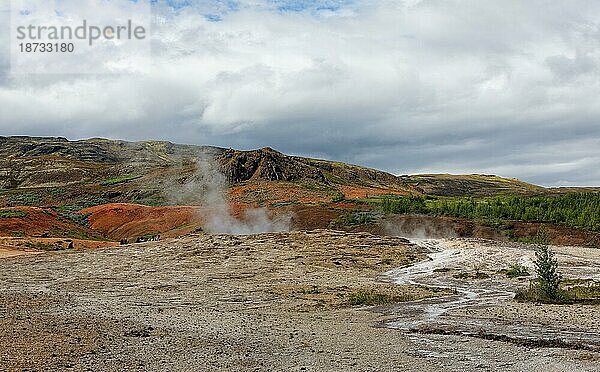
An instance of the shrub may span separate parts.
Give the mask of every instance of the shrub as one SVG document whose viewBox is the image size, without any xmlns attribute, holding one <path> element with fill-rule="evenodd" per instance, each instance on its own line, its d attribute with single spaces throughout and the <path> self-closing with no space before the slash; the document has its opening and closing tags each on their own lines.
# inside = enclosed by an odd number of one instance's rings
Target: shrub
<svg viewBox="0 0 600 372">
<path fill-rule="evenodd" d="M 17 210 L 0 210 L 0 218 L 24 218 L 28 216 L 28 213 L 23 211 Z"/>
<path fill-rule="evenodd" d="M 30 242 L 32 241 L 24 243 L 26 244 L 24 245 L 28 248 L 45 251 L 58 251 L 66 249 L 59 243 L 52 243 L 34 242 Z"/>
<path fill-rule="evenodd" d="M 370 211 L 354 211 L 345 214 L 339 217 L 332 221 L 330 225 L 333 227 L 338 226 L 355 226 L 360 225 L 371 224 L 376 221 L 377 216 L 374 212 Z"/>
<path fill-rule="evenodd" d="M 530 276 L 530 274 L 525 266 L 518 264 L 512 264 L 509 269 L 505 269 L 500 271 L 505 274 L 507 277 L 512 278 Z"/>
<path fill-rule="evenodd" d="M 345 198 L 344 194 L 340 192 L 336 192 L 332 198 L 331 200 L 334 204 L 335 203 L 341 202 L 345 200 Z"/>
<path fill-rule="evenodd" d="M 453 275 L 454 278 L 459 279 L 469 279 L 478 280 L 489 279 L 490 275 L 486 273 L 477 270 L 473 273 L 461 272 Z"/>
<path fill-rule="evenodd" d="M 426 201 L 424 197 L 417 196 L 395 197 L 389 196 L 382 199 L 381 206 L 382 210 L 386 213 L 403 214 L 425 214 L 429 212 L 429 211 L 426 205 Z"/>
<path fill-rule="evenodd" d="M 63 210 L 58 212 L 59 217 L 63 220 L 72 222 L 78 225 L 87 227 L 89 225 L 89 221 L 88 218 L 91 214 L 83 214 L 76 211 L 67 210 Z"/>
<path fill-rule="evenodd" d="M 33 206 L 41 204 L 42 200 L 41 196 L 39 194 L 32 192 L 27 193 L 12 195 L 7 198 L 7 202 L 14 206 L 25 205 L 29 206 Z"/>
</svg>

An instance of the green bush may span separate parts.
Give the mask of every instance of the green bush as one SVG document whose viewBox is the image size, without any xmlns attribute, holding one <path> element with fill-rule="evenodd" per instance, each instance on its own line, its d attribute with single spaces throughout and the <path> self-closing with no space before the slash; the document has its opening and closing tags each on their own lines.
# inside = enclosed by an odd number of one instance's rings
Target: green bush
<svg viewBox="0 0 600 372">
<path fill-rule="evenodd" d="M 519 301 L 529 301 L 547 303 L 566 303 L 570 301 L 570 295 L 560 288 L 562 278 L 558 268 L 558 263 L 554 253 L 547 244 L 549 240 L 546 230 L 542 227 L 535 236 L 535 240 L 538 244 L 535 255 L 535 265 L 537 277 L 535 281 L 530 282 L 530 288 L 527 290 L 522 290 L 518 292 L 515 298 Z"/>
<path fill-rule="evenodd" d="M 377 218 L 377 216 L 374 212 L 370 211 L 362 211 L 353 211 L 342 215 L 332 221 L 330 225 L 333 227 L 340 226 L 355 226 L 360 225 L 371 224 L 375 222 Z"/>
<path fill-rule="evenodd" d="M 523 266 L 519 264 L 512 264 L 509 269 L 505 269 L 500 271 L 506 275 L 506 276 L 510 278 L 514 278 L 530 276 L 530 274 L 525 266 Z"/>
<path fill-rule="evenodd" d="M 383 198 L 381 202 L 381 206 L 382 210 L 386 213 L 401 214 L 425 214 L 429 213 L 426 203 L 426 198 L 417 196 L 395 197 L 389 196 Z"/>
<path fill-rule="evenodd" d="M 28 216 L 28 213 L 23 211 L 17 210 L 0 210 L 0 218 L 24 218 Z"/>
<path fill-rule="evenodd" d="M 24 245 L 27 247 L 33 249 L 45 251 L 58 251 L 66 249 L 59 243 L 52 243 L 32 242 L 28 242 Z"/>
<path fill-rule="evenodd" d="M 345 197 L 343 193 L 339 192 L 335 193 L 331 200 L 334 204 L 335 203 L 341 202 L 345 200 Z"/>
<path fill-rule="evenodd" d="M 12 205 L 19 206 L 17 205 L 26 206 L 32 206 L 41 205 L 42 199 L 40 195 L 36 193 L 30 192 L 21 194 L 11 195 L 7 198 L 7 202 Z"/>
<path fill-rule="evenodd" d="M 89 214 L 80 213 L 81 210 L 95 206 L 105 204 L 109 202 L 106 199 L 98 197 L 92 199 L 80 201 L 75 204 L 68 204 L 59 206 L 54 208 L 60 218 L 65 221 L 72 222 L 78 225 L 88 227 L 90 222 L 88 220 Z"/>
</svg>

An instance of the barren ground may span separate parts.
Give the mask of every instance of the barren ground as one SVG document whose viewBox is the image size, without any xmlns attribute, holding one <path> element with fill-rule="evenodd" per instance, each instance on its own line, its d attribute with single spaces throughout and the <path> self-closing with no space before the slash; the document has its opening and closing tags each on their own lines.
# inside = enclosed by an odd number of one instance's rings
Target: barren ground
<svg viewBox="0 0 600 372">
<path fill-rule="evenodd" d="M 510 343 L 458 336 L 413 334 L 382 326 L 398 317 L 398 307 L 350 307 L 348 297 L 358 291 L 376 291 L 408 300 L 418 300 L 441 294 L 416 285 L 397 285 L 381 281 L 384 272 L 425 260 L 425 250 L 400 239 L 322 231 L 257 235 L 248 237 L 196 235 L 171 240 L 118 247 L 65 251 L 0 259 L 0 370 L 91 370 L 95 371 L 162 370 L 392 371 L 419 370 L 427 371 L 524 370 L 539 371 L 596 370 L 600 359 L 595 352 L 552 348 L 528 348 Z"/>
</svg>

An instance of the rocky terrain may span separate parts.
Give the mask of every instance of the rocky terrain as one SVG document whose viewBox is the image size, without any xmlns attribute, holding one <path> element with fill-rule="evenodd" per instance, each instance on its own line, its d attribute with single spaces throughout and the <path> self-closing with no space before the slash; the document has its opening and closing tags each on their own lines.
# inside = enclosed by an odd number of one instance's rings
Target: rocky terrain
<svg viewBox="0 0 600 372">
<path fill-rule="evenodd" d="M 418 287 L 397 287 L 375 280 L 383 270 L 412 263 L 424 257 L 419 249 L 398 238 L 384 238 L 367 235 L 316 231 L 311 233 L 267 234 L 247 237 L 196 235 L 163 242 L 139 244 L 125 247 L 54 253 L 38 256 L 1 259 L 0 318 L 0 358 L 3 370 L 51 370 L 56 369 L 89 370 L 258 370 L 316 368 L 323 369 L 354 365 L 359 369 L 383 364 L 375 358 L 380 352 L 377 348 L 391 340 L 375 340 L 385 331 L 372 327 L 376 315 L 355 309 L 347 302 L 357 293 L 382 293 L 401 300 L 418 299 L 436 294 Z"/>
<path fill-rule="evenodd" d="M 79 250 L 0 259 L 0 358 L 2 370 L 48 370 L 139 371 L 188 370 L 395 371 L 476 371 L 480 370 L 561 371 L 594 371 L 600 361 L 598 354 L 590 351 L 519 346 L 513 343 L 450 335 L 408 333 L 384 326 L 406 314 L 393 304 L 442 296 L 454 296 L 450 290 L 434 290 L 415 284 L 391 284 L 385 271 L 418 263 L 425 258 L 426 249 L 399 238 L 385 238 L 363 233 L 354 234 L 320 231 L 236 236 L 225 235 L 194 235 L 161 242 L 151 242 L 120 247 Z M 385 304 L 373 307 L 368 298 L 383 299 Z"/>
<path fill-rule="evenodd" d="M 503 370 L 537 371 L 598 370 L 600 342 L 596 290 L 600 234 L 596 217 L 600 203 L 595 189 L 546 189 L 517 180 L 485 175 L 431 175 L 399 176 L 358 166 L 282 154 L 270 148 L 248 151 L 150 141 L 136 143 L 99 139 L 71 141 L 61 138 L 0 137 L 0 345 L 0 370 L 88 370 L 99 371 L 228 370 L 367 371 L 404 370 L 448 371 Z M 515 262 L 531 263 L 533 251 L 526 243 L 540 236 L 559 246 L 560 262 L 571 283 L 592 296 L 572 305 L 533 305 L 513 302 L 514 291 L 527 285 L 527 279 L 507 279 L 505 272 Z M 432 202 L 455 215 L 431 212 Z M 519 218 L 503 218 L 501 208 Z M 541 219 L 535 213 L 548 210 L 554 208 Z"/>
</svg>

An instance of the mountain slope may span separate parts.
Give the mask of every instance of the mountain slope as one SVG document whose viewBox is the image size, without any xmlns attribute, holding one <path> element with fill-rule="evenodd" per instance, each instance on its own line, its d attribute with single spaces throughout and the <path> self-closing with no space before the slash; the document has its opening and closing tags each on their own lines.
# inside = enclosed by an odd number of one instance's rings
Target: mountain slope
<svg viewBox="0 0 600 372">
<path fill-rule="evenodd" d="M 564 189 L 547 189 L 517 180 L 487 175 L 427 175 L 397 176 L 381 171 L 344 163 L 286 155 L 269 148 L 245 151 L 206 146 L 180 145 L 162 141 L 131 142 L 100 139 L 69 141 L 63 138 L 0 137 L 0 236 L 16 239 L 31 237 L 35 239 L 76 238 L 108 240 L 132 239 L 159 233 L 164 236 L 178 236 L 204 227 L 205 219 L 197 206 L 204 206 L 217 196 L 226 212 L 240 219 L 249 208 L 264 207 L 270 214 L 294 216 L 290 227 L 302 229 L 329 228 L 354 229 L 385 233 L 386 216 L 382 215 L 381 202 L 394 203 L 382 195 L 430 195 L 434 198 L 449 196 L 489 196 L 499 194 L 537 195 L 542 194 L 555 196 L 564 193 Z M 467 236 L 477 230 L 472 221 L 461 220 L 457 223 Z M 581 241 L 596 242 L 598 237 L 559 231 L 563 235 L 582 235 Z M 426 223 L 424 216 L 416 216 L 419 225 Z M 518 238 L 520 229 L 511 229 L 511 234 Z"/>
<path fill-rule="evenodd" d="M 288 182 L 316 185 L 328 194 L 333 193 L 336 185 L 355 185 L 401 191 L 413 191 L 411 187 L 397 177 L 387 173 L 355 166 L 285 155 L 270 148 L 248 151 L 240 151 L 207 146 L 180 145 L 159 141 L 131 142 L 97 139 L 70 141 L 63 138 L 0 137 L 0 183 L 2 203 L 6 206 L 17 205 L 49 205 L 121 202 L 131 202 L 162 205 L 199 202 L 200 196 L 180 200 L 172 197 L 171 192 L 193 181 L 202 170 L 198 160 L 207 159 L 216 164 L 231 185 L 262 182 Z"/>
<path fill-rule="evenodd" d="M 500 177 L 493 175 L 482 175 L 478 174 L 466 175 L 436 174 L 427 174 L 423 175 L 405 176 L 401 178 L 408 184 L 412 185 L 424 194 L 440 196 L 487 196 L 497 194 L 530 194 L 545 193 L 550 191 L 542 187 L 534 185 L 515 179 L 509 179 Z"/>
</svg>

